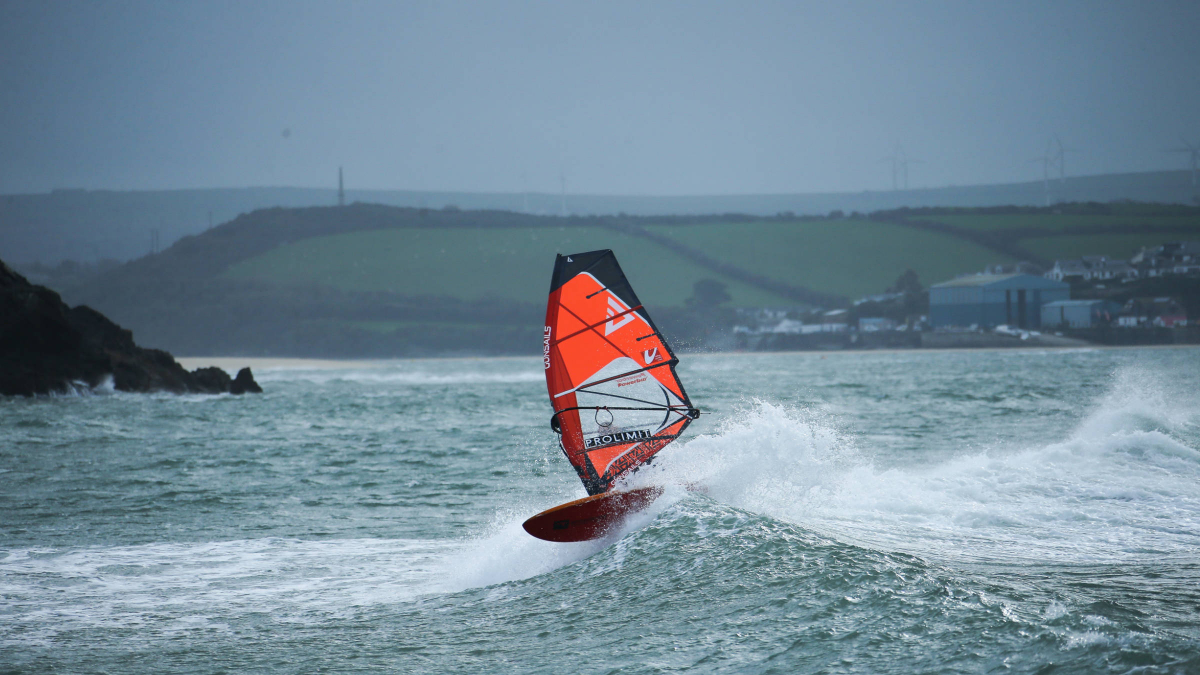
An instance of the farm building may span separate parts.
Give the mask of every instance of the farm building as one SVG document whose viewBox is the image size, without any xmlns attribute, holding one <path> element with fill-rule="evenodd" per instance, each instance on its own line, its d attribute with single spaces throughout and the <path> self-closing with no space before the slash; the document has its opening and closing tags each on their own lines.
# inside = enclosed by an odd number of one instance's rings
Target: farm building
<svg viewBox="0 0 1200 675">
<path fill-rule="evenodd" d="M 930 287 L 930 320 L 933 328 L 956 327 L 992 327 L 1003 324 L 1024 329 L 1040 328 L 1041 322 L 1041 308 L 1046 303 L 1069 299 L 1069 284 L 1029 274 L 1008 274 L 1004 275 L 981 274 L 961 277 Z"/>
<path fill-rule="evenodd" d="M 1062 300 L 1044 304 L 1041 309 L 1041 327 L 1048 329 L 1061 327 L 1078 328 L 1089 328 L 1104 323 L 1112 322 L 1122 307 L 1118 304 L 1102 300 Z"/>
</svg>

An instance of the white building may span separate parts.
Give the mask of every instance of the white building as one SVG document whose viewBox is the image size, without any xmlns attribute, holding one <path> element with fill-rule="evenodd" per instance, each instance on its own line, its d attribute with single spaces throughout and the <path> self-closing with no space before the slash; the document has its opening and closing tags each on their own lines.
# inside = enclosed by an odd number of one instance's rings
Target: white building
<svg viewBox="0 0 1200 675">
<path fill-rule="evenodd" d="M 1087 281 L 1133 279 L 1139 276 L 1138 269 L 1125 260 L 1116 260 L 1110 259 L 1105 256 L 1085 256 L 1080 259 L 1056 260 L 1054 266 L 1043 276 L 1056 281 L 1068 281 L 1072 279 Z"/>
</svg>

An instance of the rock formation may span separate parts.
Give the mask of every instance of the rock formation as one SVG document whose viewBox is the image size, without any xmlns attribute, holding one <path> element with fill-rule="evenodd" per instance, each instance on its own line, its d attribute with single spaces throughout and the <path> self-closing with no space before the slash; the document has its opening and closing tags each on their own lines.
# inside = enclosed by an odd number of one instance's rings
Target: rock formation
<svg viewBox="0 0 1200 675">
<path fill-rule="evenodd" d="M 166 351 L 137 347 L 130 331 L 122 328 L 91 308 L 84 306 L 68 308 L 55 291 L 29 282 L 0 260 L 0 395 L 30 395 L 69 391 L 77 386 L 97 387 L 111 376 L 114 389 L 133 392 L 164 391 L 180 393 L 262 392 L 247 367 L 241 370 L 235 381 L 219 368 L 203 368 L 189 373 Z"/>
<path fill-rule="evenodd" d="M 234 394 L 253 393 L 261 393 L 264 391 L 253 378 L 250 367 L 246 367 L 239 370 L 230 387 L 230 393 Z"/>
</svg>

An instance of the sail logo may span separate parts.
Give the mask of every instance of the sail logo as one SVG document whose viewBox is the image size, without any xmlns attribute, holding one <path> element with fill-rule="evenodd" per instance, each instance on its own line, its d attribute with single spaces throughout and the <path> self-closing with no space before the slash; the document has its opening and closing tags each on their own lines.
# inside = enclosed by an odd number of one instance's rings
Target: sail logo
<svg viewBox="0 0 1200 675">
<path fill-rule="evenodd" d="M 649 430 L 631 430 L 605 434 L 585 439 L 585 449 L 591 449 L 598 448 L 613 444 L 634 441 L 638 441 L 650 438 L 652 434 Z"/>
<path fill-rule="evenodd" d="M 543 342 L 544 356 L 544 368 L 549 369 L 551 364 L 550 355 L 550 339 L 552 330 L 550 326 L 544 326 L 544 338 Z"/>
<path fill-rule="evenodd" d="M 626 314 L 617 319 L 613 318 L 629 310 L 613 296 L 609 294 L 608 301 L 608 306 L 606 309 L 606 316 L 609 319 L 605 325 L 605 337 L 626 325 L 634 320 L 634 316 L 632 312 Z"/>
<path fill-rule="evenodd" d="M 656 347 L 651 350 L 644 350 L 643 353 L 644 363 L 648 365 L 661 358 L 658 354 L 658 348 Z"/>
<path fill-rule="evenodd" d="M 618 388 L 628 386 L 635 385 L 647 381 L 648 376 L 643 373 L 632 379 L 628 379 L 618 380 L 617 383 Z"/>
</svg>

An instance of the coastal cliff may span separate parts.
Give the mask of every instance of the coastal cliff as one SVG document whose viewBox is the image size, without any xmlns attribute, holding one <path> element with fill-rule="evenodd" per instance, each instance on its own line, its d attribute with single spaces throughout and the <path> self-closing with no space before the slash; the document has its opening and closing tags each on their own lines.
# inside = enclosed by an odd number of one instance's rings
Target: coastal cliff
<svg viewBox="0 0 1200 675">
<path fill-rule="evenodd" d="M 0 260 L 0 395 L 34 395 L 69 391 L 80 386 L 97 387 L 110 378 L 116 390 L 134 392 L 165 391 L 179 393 L 231 393 L 262 392 L 247 367 L 234 379 L 219 368 L 204 368 L 188 372 L 166 351 L 137 347 L 131 333 L 87 306 L 68 307 L 54 290 L 30 283 Z"/>
</svg>

